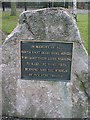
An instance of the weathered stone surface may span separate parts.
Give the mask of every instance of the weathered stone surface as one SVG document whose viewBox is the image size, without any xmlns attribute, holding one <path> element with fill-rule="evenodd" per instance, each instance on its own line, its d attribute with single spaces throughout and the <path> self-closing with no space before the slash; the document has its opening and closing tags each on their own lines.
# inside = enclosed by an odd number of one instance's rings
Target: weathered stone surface
<svg viewBox="0 0 90 120">
<path fill-rule="evenodd" d="M 2 55 L 2 48 L 0 48 L 0 120 L 2 116 L 2 59 L 1 61 Z"/>
<path fill-rule="evenodd" d="M 12 33 L 8 36 L 2 46 L 3 51 L 2 56 L 3 54 L 2 61 L 2 84 L 3 94 L 2 92 L 3 100 L 3 115 L 9 115 L 22 117 L 35 118 L 33 117 L 40 118 L 80 118 L 87 117 L 87 108 L 88 104 L 87 99 L 88 96 L 86 95 L 87 91 L 87 86 L 88 63 L 88 56 L 81 40 L 80 34 L 75 21 L 73 17 L 64 9 L 61 9 L 53 8 L 51 9 L 43 9 L 39 10 L 27 11 L 22 13 L 19 19 L 19 23 Z M 73 42 L 74 44 L 73 56 L 72 67 L 71 81 L 67 83 L 65 82 L 60 82 L 42 81 L 38 81 L 22 80 L 20 77 L 21 70 L 20 67 L 20 40 L 23 40 L 21 39 L 31 40 L 54 41 L 58 41 Z"/>
<path fill-rule="evenodd" d="M 4 33 L 0 30 L 0 44 L 3 43 L 6 37 Z"/>
</svg>

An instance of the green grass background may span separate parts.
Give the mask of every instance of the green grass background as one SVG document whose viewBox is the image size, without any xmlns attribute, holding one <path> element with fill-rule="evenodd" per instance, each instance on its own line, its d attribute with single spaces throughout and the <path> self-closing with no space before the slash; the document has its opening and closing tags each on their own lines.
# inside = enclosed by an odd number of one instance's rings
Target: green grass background
<svg viewBox="0 0 90 120">
<path fill-rule="evenodd" d="M 90 50 L 87 48 L 89 48 L 88 45 L 88 33 L 89 35 L 88 31 L 89 31 L 88 27 L 89 25 L 88 18 L 90 15 L 84 14 L 78 14 L 77 18 L 78 20 L 77 24 L 81 35 L 82 40 L 84 43 L 84 45 L 89 54 L 90 54 Z"/>
<path fill-rule="evenodd" d="M 7 12 L 2 12 L 2 31 L 7 35 L 11 33 L 16 26 L 18 21 L 19 15 L 21 13 L 17 12 L 17 16 L 10 16 L 10 11 L 5 11 Z"/>
<path fill-rule="evenodd" d="M 17 24 L 20 12 L 17 12 L 17 16 L 10 16 L 10 11 L 6 11 L 4 12 L 0 12 L 0 17 L 2 20 L 2 22 L 0 22 L 0 29 L 7 35 L 11 33 L 16 26 Z M 84 45 L 90 56 L 90 49 L 87 48 L 89 48 L 88 45 L 88 33 L 89 35 L 88 30 L 89 22 L 88 21 L 88 17 L 90 17 L 90 13 L 89 15 L 87 14 L 78 14 L 77 17 L 78 21 L 77 24 L 79 28 L 82 39 L 84 43 Z"/>
</svg>

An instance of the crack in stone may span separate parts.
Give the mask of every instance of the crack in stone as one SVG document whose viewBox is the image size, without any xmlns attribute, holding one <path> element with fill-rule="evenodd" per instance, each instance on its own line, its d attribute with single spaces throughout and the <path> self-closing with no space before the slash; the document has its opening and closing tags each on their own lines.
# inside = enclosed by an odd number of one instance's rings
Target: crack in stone
<svg viewBox="0 0 90 120">
<path fill-rule="evenodd" d="M 26 23 L 28 30 L 34 35 L 35 35 L 31 29 L 28 23 L 27 18 L 25 12 L 24 14 L 24 19 L 25 17 L 24 23 Z"/>
</svg>

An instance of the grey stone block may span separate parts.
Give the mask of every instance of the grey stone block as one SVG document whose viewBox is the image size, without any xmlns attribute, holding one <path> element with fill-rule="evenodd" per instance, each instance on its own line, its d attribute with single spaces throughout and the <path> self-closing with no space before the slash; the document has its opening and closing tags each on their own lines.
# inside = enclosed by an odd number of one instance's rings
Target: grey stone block
<svg viewBox="0 0 90 120">
<path fill-rule="evenodd" d="M 30 11 L 23 12 L 20 16 L 18 25 L 17 26 L 14 30 L 6 39 L 2 46 L 2 66 L 3 64 L 2 73 L 2 95 L 3 99 L 2 110 L 3 108 L 2 114 L 5 115 L 22 117 L 35 118 L 83 118 L 87 117 L 88 112 L 87 90 L 87 85 L 86 85 L 88 78 L 87 79 L 88 71 L 88 56 L 86 51 L 83 45 L 78 28 L 76 22 L 73 17 L 67 10 L 60 8 L 50 8 L 45 9 L 42 9 Z M 54 41 L 73 42 L 74 44 L 73 56 L 72 65 L 71 79 L 70 82 L 64 82 L 38 81 L 22 80 L 20 76 L 21 71 L 20 64 L 20 40 L 22 40 L 23 39 L 27 41 L 29 40 L 31 41 L 35 40 L 46 41 Z"/>
</svg>

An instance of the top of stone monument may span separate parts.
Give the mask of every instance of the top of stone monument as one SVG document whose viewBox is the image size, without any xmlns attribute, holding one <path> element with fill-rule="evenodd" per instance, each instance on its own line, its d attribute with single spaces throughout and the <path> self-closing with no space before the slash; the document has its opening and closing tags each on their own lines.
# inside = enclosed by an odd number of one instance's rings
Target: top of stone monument
<svg viewBox="0 0 90 120">
<path fill-rule="evenodd" d="M 9 35 L 5 42 L 9 41 L 9 37 L 11 42 L 12 39 L 13 41 L 13 36 L 14 36 L 17 38 L 14 40 L 18 39 L 22 39 L 37 40 L 57 41 L 61 41 L 76 42 L 81 42 L 81 40 L 78 28 L 77 27 L 76 22 L 72 15 L 66 9 L 62 8 L 46 8 L 42 9 L 28 11 L 25 11 L 20 15 L 19 22 L 18 26 L 16 27 L 10 36 Z"/>
</svg>

